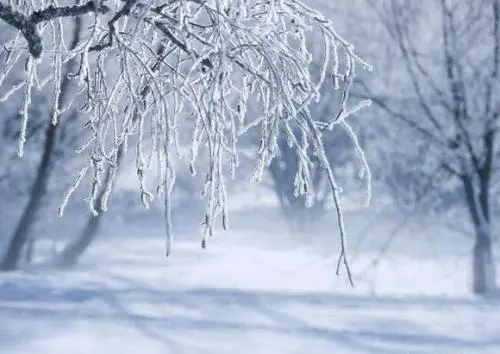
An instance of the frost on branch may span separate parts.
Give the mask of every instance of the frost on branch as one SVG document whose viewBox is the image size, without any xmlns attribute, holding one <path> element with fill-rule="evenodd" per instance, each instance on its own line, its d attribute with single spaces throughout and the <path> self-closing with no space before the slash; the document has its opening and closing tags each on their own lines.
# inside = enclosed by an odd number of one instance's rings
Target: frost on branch
<svg viewBox="0 0 500 354">
<path fill-rule="evenodd" d="M 85 124 L 87 138 L 80 151 L 88 157 L 64 198 L 60 210 L 61 215 L 71 195 L 85 177 L 90 174 L 93 181 L 89 199 L 92 212 L 104 211 L 123 155 L 133 147 L 142 200 L 146 207 L 156 194 L 165 193 L 167 233 L 167 254 L 171 244 L 170 219 L 170 196 L 175 180 L 174 158 L 181 155 L 179 129 L 188 127 L 191 133 L 189 160 L 192 173 L 196 173 L 198 156 L 202 151 L 207 158 L 204 187 L 206 207 L 202 245 L 212 236 L 216 220 L 221 215 L 224 227 L 227 219 L 225 179 L 238 167 L 238 138 L 250 130 L 259 131 L 258 159 L 253 180 L 259 181 L 278 150 L 277 137 L 285 133 L 290 144 L 297 147 L 298 168 L 295 183 L 298 194 L 310 195 L 314 193 L 310 179 L 311 156 L 319 158 L 327 175 L 336 206 L 342 246 L 339 262 L 345 265 L 350 277 L 346 256 L 340 192 L 324 149 L 322 136 L 338 125 L 350 132 L 361 163 L 361 173 L 369 186 L 369 173 L 364 156 L 346 119 L 367 102 L 350 107 L 347 100 L 357 65 L 370 69 L 353 51 L 352 46 L 337 34 L 329 21 L 300 1 L 292 0 L 247 1 L 243 0 L 151 0 L 145 1 L 106 1 L 106 11 L 95 11 L 99 1 L 94 1 L 88 12 L 75 14 L 86 18 L 88 29 L 74 51 L 66 48 L 63 31 L 71 30 L 71 17 L 44 17 L 37 30 L 41 38 L 48 39 L 40 60 L 29 59 L 24 83 L 8 90 L 3 99 L 24 86 L 25 105 L 29 104 L 30 91 L 61 80 L 61 66 L 75 57 L 80 65 L 72 76 L 82 88 L 65 107 L 65 111 L 77 106 L 89 119 Z M 335 116 L 328 120 L 316 121 L 309 111 L 310 105 L 318 101 L 320 90 L 325 83 L 341 91 L 342 101 Z M 22 37 L 17 36 L 4 46 L 10 52 L 4 70 L 0 74 L 0 85 L 16 62 L 29 56 L 30 46 Z M 313 55 L 308 44 L 311 39 L 322 42 L 320 73 L 313 73 Z M 155 192 L 147 190 L 146 178 L 154 172 L 158 182 Z M 48 61 L 53 68 L 43 77 L 41 69 Z M 56 105 L 60 91 L 55 84 L 54 101 Z M 22 11 L 41 12 L 40 8 L 27 8 Z M 23 131 L 28 117 L 23 113 Z M 21 15 L 28 20 L 32 14 Z M 24 141 L 21 133 L 20 150 Z"/>
</svg>

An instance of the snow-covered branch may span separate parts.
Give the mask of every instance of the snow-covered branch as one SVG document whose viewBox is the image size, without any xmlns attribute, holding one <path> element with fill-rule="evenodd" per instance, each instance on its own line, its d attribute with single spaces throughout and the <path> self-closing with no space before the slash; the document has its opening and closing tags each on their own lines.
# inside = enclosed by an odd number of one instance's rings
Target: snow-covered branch
<svg viewBox="0 0 500 354">
<path fill-rule="evenodd" d="M 254 176 L 254 181 L 259 181 L 278 150 L 278 137 L 285 133 L 288 144 L 297 146 L 298 167 L 295 185 L 298 194 L 312 195 L 311 172 L 311 157 L 316 156 L 321 161 L 337 206 L 342 248 L 341 261 L 347 264 L 339 188 L 324 150 L 323 136 L 338 126 L 352 133 L 347 118 L 369 102 L 351 106 L 349 93 L 357 67 L 371 68 L 356 55 L 352 46 L 338 34 L 328 20 L 299 0 L 232 1 L 226 0 L 112 1 L 108 6 L 95 7 L 94 2 L 57 10 L 42 6 L 42 10 L 33 9 L 33 16 L 21 15 L 20 9 L 8 8 L 20 18 L 9 23 L 22 30 L 27 25 L 36 30 L 36 23 L 45 23 L 37 36 L 48 38 L 44 56 L 41 46 L 34 48 L 28 37 L 27 44 L 15 37 L 3 47 L 10 52 L 4 71 L 0 76 L 0 90 L 4 79 L 14 69 L 15 62 L 29 53 L 38 61 L 28 57 L 24 82 L 16 87 L 7 89 L 7 96 L 24 87 L 23 112 L 29 106 L 31 90 L 60 81 L 61 65 L 73 58 L 79 59 L 78 71 L 70 76 L 80 84 L 80 90 L 66 107 L 59 109 L 59 113 L 78 103 L 88 120 L 85 126 L 87 138 L 79 152 L 87 152 L 87 159 L 65 197 L 60 210 L 62 214 L 70 196 L 87 174 L 91 174 L 93 181 L 89 204 L 93 207 L 99 190 L 105 187 L 111 193 L 114 178 L 104 178 L 105 171 L 118 165 L 122 153 L 127 153 L 130 145 L 135 144 L 136 164 L 142 200 L 146 207 L 155 194 L 164 192 L 168 221 L 170 193 L 175 181 L 174 159 L 181 156 L 179 126 L 189 127 L 191 133 L 189 162 L 192 173 L 197 173 L 199 155 L 207 159 L 208 165 L 205 171 L 204 193 L 206 200 L 205 230 L 202 245 L 213 234 L 217 217 L 221 216 L 225 228 L 227 217 L 226 178 L 232 176 L 239 163 L 238 138 L 250 130 L 259 131 L 258 160 Z M 342 101 L 332 118 L 315 122 L 308 108 L 319 100 L 320 89 L 325 85 L 342 90 Z M 60 17 L 95 13 L 78 46 L 70 51 L 65 45 L 63 29 L 71 24 Z M 310 43 L 311 37 L 322 42 L 319 76 L 312 73 L 313 62 L 317 62 Z M 364 156 L 353 134 L 351 134 L 365 176 L 369 176 Z M 157 183 L 154 193 L 150 191 L 146 180 L 154 166 Z M 49 76 L 43 76 L 41 68 L 48 63 L 53 66 Z M 23 117 L 22 131 L 28 123 L 27 112 Z M 60 94 L 56 87 L 54 103 Z M 105 208 L 97 206 L 95 212 Z M 4 14 L 0 18 L 11 18 Z"/>
<path fill-rule="evenodd" d="M 43 51 L 42 38 L 37 28 L 38 24 L 63 17 L 75 17 L 94 12 L 105 14 L 109 9 L 103 5 L 96 8 L 96 1 L 89 1 L 83 5 L 65 6 L 58 7 L 51 5 L 40 10 L 35 11 L 30 15 L 26 15 L 9 5 L 0 4 L 0 19 L 19 30 L 23 35 L 28 44 L 30 54 L 35 58 L 39 58 Z"/>
</svg>

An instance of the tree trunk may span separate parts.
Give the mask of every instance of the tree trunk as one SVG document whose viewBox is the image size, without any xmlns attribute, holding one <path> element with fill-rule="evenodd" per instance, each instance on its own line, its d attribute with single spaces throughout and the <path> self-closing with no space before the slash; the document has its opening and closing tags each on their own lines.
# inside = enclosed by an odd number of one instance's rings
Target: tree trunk
<svg viewBox="0 0 500 354">
<path fill-rule="evenodd" d="M 58 125 L 49 124 L 46 132 L 46 136 L 43 154 L 38 169 L 37 174 L 28 202 L 18 223 L 13 236 L 8 244 L 7 251 L 1 264 L 1 271 L 8 271 L 16 270 L 25 244 L 28 239 L 29 234 L 34 224 L 37 213 L 41 206 L 42 199 L 45 194 L 50 174 L 51 156 L 53 152 L 56 133 Z"/>
<path fill-rule="evenodd" d="M 13 236 L 8 244 L 7 251 L 0 265 L 0 270 L 5 271 L 17 270 L 24 246 L 28 240 L 31 231 L 38 212 L 42 205 L 42 199 L 45 194 L 50 176 L 51 170 L 51 158 L 55 147 L 56 135 L 59 125 L 52 124 L 52 116 L 46 130 L 46 135 L 43 153 L 37 172 L 35 181 L 30 194 L 28 203 L 25 208 L 14 232 Z M 67 71 L 64 73 L 60 89 L 60 93 L 57 104 L 58 109 L 63 106 L 69 89 L 70 81 L 68 74 L 71 70 L 73 66 L 73 60 L 67 64 Z M 78 16 L 75 20 L 75 28 L 70 48 L 74 49 L 80 41 L 81 20 Z"/>
<path fill-rule="evenodd" d="M 91 215 L 89 218 L 85 227 L 80 236 L 68 244 L 63 250 L 59 256 L 57 261 L 57 265 L 63 267 L 69 267 L 75 265 L 78 261 L 81 256 L 85 251 L 91 243 L 97 234 L 99 227 L 101 223 L 102 214 L 95 215 L 97 216 Z"/>
<path fill-rule="evenodd" d="M 493 255 L 493 244 L 491 232 L 490 217 L 488 180 L 481 174 L 479 174 L 479 183 L 474 183 L 473 177 L 469 176 L 462 176 L 462 179 L 467 205 L 475 233 L 475 243 L 473 248 L 472 263 L 472 289 L 474 293 L 482 296 L 493 293 L 497 290 L 496 284 L 495 263 Z"/>
<path fill-rule="evenodd" d="M 496 280 L 495 263 L 493 255 L 493 251 L 491 235 L 484 230 L 477 230 L 476 235 L 475 244 L 473 250 L 473 292 L 479 295 L 486 295 L 496 291 Z"/>
</svg>

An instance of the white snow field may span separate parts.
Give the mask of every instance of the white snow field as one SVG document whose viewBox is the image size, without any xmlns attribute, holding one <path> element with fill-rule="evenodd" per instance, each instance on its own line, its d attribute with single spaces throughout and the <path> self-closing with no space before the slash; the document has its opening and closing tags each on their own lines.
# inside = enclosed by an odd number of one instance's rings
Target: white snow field
<svg viewBox="0 0 500 354">
<path fill-rule="evenodd" d="M 364 271 L 376 252 L 358 252 L 353 259 L 357 287 L 350 288 L 343 277 L 335 277 L 335 253 L 330 245 L 305 247 L 299 242 L 276 241 L 279 237 L 272 232 L 258 236 L 250 231 L 225 232 L 203 252 L 193 238 L 176 241 L 172 260 L 163 257 L 163 240 L 160 233 L 139 226 L 122 234 L 100 239 L 76 268 L 65 271 L 39 266 L 19 272 L 0 276 L 0 354 L 158 354 L 233 353 L 237 354 L 334 353 L 447 353 L 451 354 L 500 353 L 500 301 L 496 299 L 477 299 L 468 295 L 467 270 L 469 260 L 465 253 L 436 260 L 419 253 L 388 252 L 375 270 Z M 403 240 L 410 252 L 414 248 Z"/>
</svg>

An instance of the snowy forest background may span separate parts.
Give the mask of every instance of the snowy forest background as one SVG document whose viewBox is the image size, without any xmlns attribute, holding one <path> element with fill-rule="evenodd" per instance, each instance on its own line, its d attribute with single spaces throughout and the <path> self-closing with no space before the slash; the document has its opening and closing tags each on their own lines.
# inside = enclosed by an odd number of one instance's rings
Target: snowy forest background
<svg viewBox="0 0 500 354">
<path fill-rule="evenodd" d="M 285 138 L 278 140 L 279 155 L 267 166 L 260 184 L 250 181 L 258 160 L 259 135 L 251 129 L 240 143 L 240 165 L 234 179 L 226 179 L 228 202 L 228 231 L 217 218 L 214 240 L 203 240 L 207 203 L 202 197 L 204 174 L 191 175 L 189 163 L 176 159 L 176 179 L 171 198 L 173 246 L 169 260 L 165 254 L 165 203 L 161 198 L 150 201 L 140 186 L 135 155 L 127 155 L 122 159 L 107 211 L 94 215 L 89 210 L 88 196 L 93 182 L 85 179 L 68 202 L 64 216 L 58 218 L 58 208 L 86 156 L 74 153 L 82 142 L 83 112 L 67 110 L 57 124 L 53 125 L 53 90 L 32 91 L 23 157 L 18 156 L 24 90 L 11 91 L 22 79 L 24 62 L 3 77 L 11 54 L 4 45 L 17 32 L 0 19 L 0 100 L 0 212 L 0 353 L 19 353 L 71 351 L 75 353 L 249 353 L 436 353 L 499 353 L 500 331 L 497 324 L 500 307 L 498 300 L 500 250 L 498 245 L 500 198 L 500 0 L 312 0 L 307 3 L 331 20 L 338 34 L 353 44 L 358 56 L 373 66 L 373 72 L 357 66 L 349 97 L 351 103 L 373 101 L 348 118 L 365 156 L 360 160 L 347 129 L 335 129 L 324 137 L 325 152 L 342 192 L 349 268 L 355 285 L 351 287 L 346 269 L 337 265 L 341 248 L 334 202 L 319 159 L 311 160 L 311 182 L 315 192 L 312 205 L 296 193 L 297 150 Z M 343 92 L 324 84 L 319 102 L 309 107 L 315 120 L 328 122 L 338 111 Z M 77 92 L 66 72 L 61 75 L 61 92 L 69 98 Z M 307 42 L 320 59 L 323 49 L 320 38 L 311 35 Z M 180 111 L 177 118 L 181 139 L 190 139 Z M 357 176 L 364 157 L 370 167 L 370 175 Z M 95 191 L 92 201 L 107 199 L 106 188 Z M 311 64 L 312 76 L 321 76 L 320 60 Z M 79 35 L 76 29 L 67 35 L 69 43 Z M 202 149 L 199 165 L 206 166 Z"/>
</svg>

